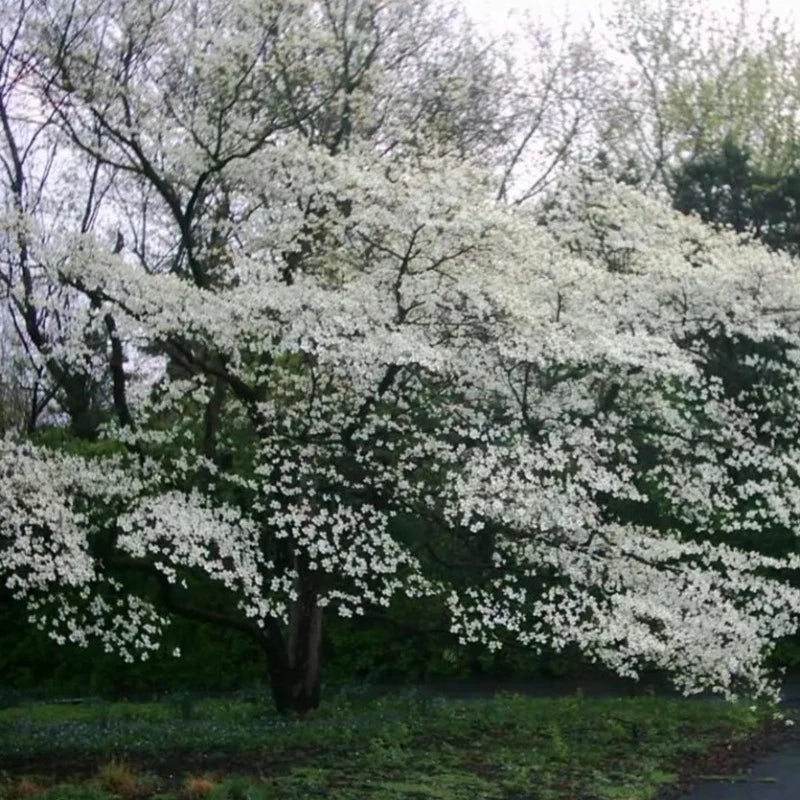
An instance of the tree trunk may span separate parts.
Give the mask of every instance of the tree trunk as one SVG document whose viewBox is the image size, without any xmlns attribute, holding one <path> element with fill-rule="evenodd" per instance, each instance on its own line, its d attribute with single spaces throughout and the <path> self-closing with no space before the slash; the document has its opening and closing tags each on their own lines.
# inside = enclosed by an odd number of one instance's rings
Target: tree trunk
<svg viewBox="0 0 800 800">
<path fill-rule="evenodd" d="M 277 710 L 282 713 L 295 712 L 303 714 L 318 707 L 320 702 L 321 674 L 322 610 L 317 603 L 317 592 L 307 574 L 299 580 L 298 595 L 291 608 L 288 637 L 284 637 L 276 626 L 271 631 L 265 647 L 273 697 Z"/>
</svg>

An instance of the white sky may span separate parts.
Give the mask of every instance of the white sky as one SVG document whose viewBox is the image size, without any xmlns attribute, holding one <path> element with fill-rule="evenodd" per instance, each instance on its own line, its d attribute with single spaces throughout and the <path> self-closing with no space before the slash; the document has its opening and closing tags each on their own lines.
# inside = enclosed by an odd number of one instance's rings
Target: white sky
<svg viewBox="0 0 800 800">
<path fill-rule="evenodd" d="M 596 22 L 600 22 L 599 16 L 613 8 L 615 0 L 461 0 L 475 21 L 497 32 L 504 30 L 513 24 L 513 12 L 517 10 L 527 10 L 547 21 L 567 21 L 578 26 L 592 19 Z M 792 20 L 796 28 L 798 23 L 798 0 L 743 0 L 748 13 L 756 20 L 765 12 L 769 12 L 772 17 L 779 17 Z M 739 0 L 695 0 L 691 5 L 698 9 L 720 12 L 726 15 L 732 15 L 739 7 Z M 659 0 L 653 0 L 653 5 L 657 4 Z"/>
</svg>

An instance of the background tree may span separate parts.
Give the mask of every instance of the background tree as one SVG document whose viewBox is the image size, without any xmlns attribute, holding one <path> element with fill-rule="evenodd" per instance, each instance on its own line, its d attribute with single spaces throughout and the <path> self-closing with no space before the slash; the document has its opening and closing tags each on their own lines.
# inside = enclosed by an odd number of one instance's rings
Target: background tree
<svg viewBox="0 0 800 800">
<path fill-rule="evenodd" d="M 796 166 L 788 167 L 776 173 L 767 173 L 756 167 L 749 151 L 730 138 L 724 140 L 717 152 L 688 162 L 676 169 L 671 180 L 674 207 L 683 212 L 698 214 L 702 220 L 719 228 L 729 227 L 738 232 L 749 234 L 771 248 L 784 251 L 794 256 L 800 254 L 800 232 L 797 220 L 797 209 L 800 196 L 800 175 Z"/>
<path fill-rule="evenodd" d="M 98 321 L 96 313 L 97 303 L 85 303 L 82 297 L 58 278 L 58 257 L 51 249 L 55 235 L 70 229 L 76 236 L 94 231 L 109 187 L 108 177 L 101 174 L 99 163 L 68 148 L 54 126 L 55 110 L 47 108 L 32 90 L 36 80 L 53 81 L 56 71 L 42 72 L 42 65 L 22 42 L 26 26 L 36 24 L 35 4 L 23 2 L 3 8 L 0 18 L 0 162 L 3 172 L 3 225 L 0 231 L 0 280 L 3 290 L 3 328 L 17 355 L 17 372 L 30 393 L 26 426 L 32 431 L 45 411 L 67 415 L 73 433 L 91 438 L 111 403 L 110 376 L 118 384 L 122 379 L 122 355 L 110 314 Z M 83 330 L 83 348 L 78 352 L 72 339 L 69 354 L 65 345 L 67 328 L 73 338 L 76 327 Z M 19 372 L 24 361 L 29 367 Z"/>
<path fill-rule="evenodd" d="M 637 164 L 647 185 L 670 188 L 671 170 L 682 164 L 715 155 L 727 139 L 750 152 L 756 169 L 775 175 L 793 166 L 797 153 L 798 70 L 796 37 L 789 22 L 766 12 L 759 17 L 742 2 L 735 13 L 718 11 L 679 0 L 652 3 L 647 0 L 621 0 L 606 20 L 612 51 L 616 51 L 617 71 L 609 76 L 616 89 L 603 111 L 597 137 L 619 167 L 632 160 Z"/>
</svg>

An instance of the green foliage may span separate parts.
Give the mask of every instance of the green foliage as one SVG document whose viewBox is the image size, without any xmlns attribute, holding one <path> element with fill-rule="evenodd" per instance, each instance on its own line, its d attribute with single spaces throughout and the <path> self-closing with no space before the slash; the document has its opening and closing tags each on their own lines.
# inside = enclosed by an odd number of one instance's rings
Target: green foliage
<svg viewBox="0 0 800 800">
<path fill-rule="evenodd" d="M 129 664 L 112 654 L 107 654 L 99 647 L 58 646 L 39 630 L 27 624 L 24 609 L 15 605 L 0 605 L 0 702 L 4 694 L 31 693 L 47 696 L 87 696 L 118 697 L 160 694 L 188 687 L 192 691 L 225 691 L 242 688 L 264 680 L 265 672 L 263 656 L 248 639 L 235 632 L 175 619 L 170 629 L 167 645 L 146 662 Z M 174 657 L 171 650 L 180 647 L 181 658 Z"/>
<path fill-rule="evenodd" d="M 796 165 L 774 173 L 766 172 L 754 165 L 750 151 L 731 137 L 727 137 L 716 150 L 711 150 L 693 158 L 674 171 L 670 188 L 675 208 L 686 213 L 697 213 L 704 221 L 719 227 L 729 227 L 741 233 L 749 233 L 770 247 L 796 255 L 800 254 L 800 220 L 796 212 L 800 199 L 800 170 Z"/>
<path fill-rule="evenodd" d="M 105 438 L 91 439 L 77 437 L 66 428 L 51 426 L 38 428 L 31 436 L 32 442 L 39 446 L 48 447 L 72 455 L 83 456 L 89 458 L 93 457 L 112 456 L 124 452 L 123 446 L 117 441 Z"/>
<path fill-rule="evenodd" d="M 85 785 L 71 785 L 67 784 L 56 787 L 43 796 L 43 800 L 108 800 L 112 795 L 101 789 Z"/>
</svg>

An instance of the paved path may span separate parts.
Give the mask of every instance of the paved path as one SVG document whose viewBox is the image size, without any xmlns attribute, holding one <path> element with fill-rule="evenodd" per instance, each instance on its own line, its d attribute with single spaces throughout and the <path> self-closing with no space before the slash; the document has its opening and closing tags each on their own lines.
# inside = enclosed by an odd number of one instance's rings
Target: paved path
<svg viewBox="0 0 800 800">
<path fill-rule="evenodd" d="M 800 731 L 787 728 L 787 743 L 772 754 L 763 757 L 748 769 L 734 775 L 707 776 L 697 782 L 694 788 L 683 800 L 800 800 Z M 800 709 L 800 677 L 795 675 L 785 682 L 783 693 L 782 706 L 788 709 Z"/>
<path fill-rule="evenodd" d="M 738 776 L 729 776 L 725 779 L 705 779 L 698 782 L 692 792 L 685 796 L 684 800 L 797 800 L 800 796 L 800 742 L 795 741 L 782 750 L 760 761 L 748 771 Z"/>
</svg>

